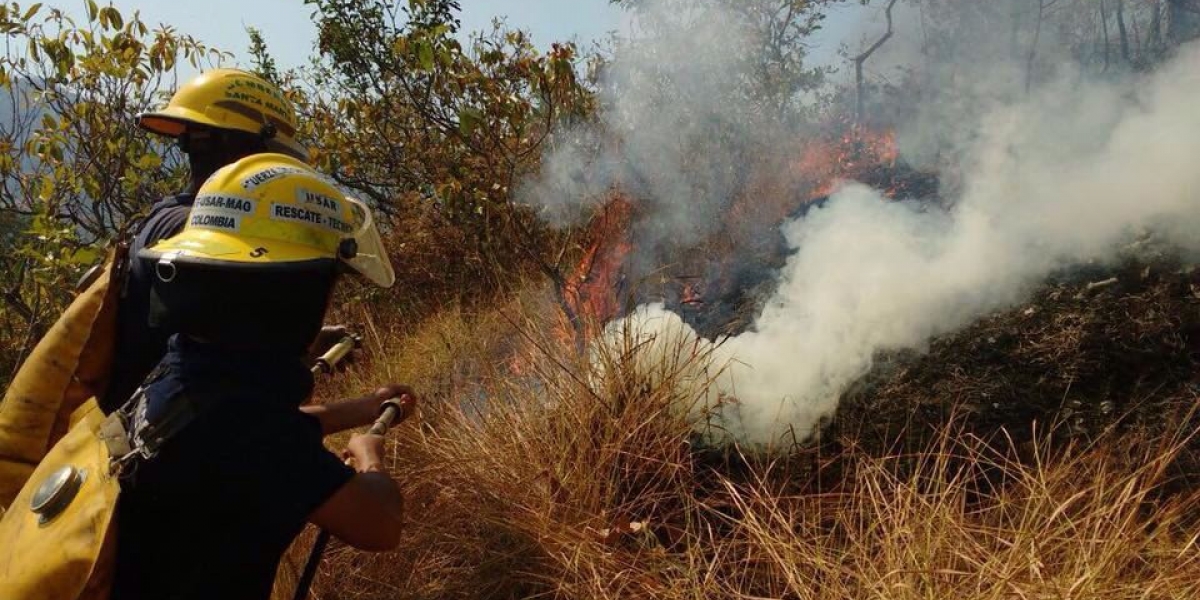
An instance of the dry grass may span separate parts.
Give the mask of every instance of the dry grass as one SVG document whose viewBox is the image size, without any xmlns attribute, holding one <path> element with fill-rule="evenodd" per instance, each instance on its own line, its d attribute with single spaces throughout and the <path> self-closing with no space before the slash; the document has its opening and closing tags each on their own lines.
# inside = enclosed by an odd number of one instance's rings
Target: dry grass
<svg viewBox="0 0 1200 600">
<path fill-rule="evenodd" d="M 686 409 L 698 390 L 688 362 L 701 359 L 682 347 L 650 361 L 630 337 L 622 347 L 580 361 L 551 334 L 554 323 L 525 317 L 552 313 L 538 294 L 526 294 L 493 313 L 447 312 L 403 333 L 366 323 L 374 361 L 339 381 L 338 388 L 356 391 L 382 379 L 404 379 L 420 385 L 427 395 L 420 417 L 391 433 L 392 470 L 407 492 L 410 525 L 402 546 L 391 554 L 369 555 L 334 546 L 328 554 L 312 596 L 323 599 L 559 598 L 1020 599 L 1156 599 L 1200 597 L 1199 493 L 1176 480 L 1174 467 L 1192 439 L 1184 425 L 1145 435 L 1111 433 L 1085 443 L 1038 431 L 1029 440 L 977 436 L 952 417 L 918 447 L 882 455 L 841 439 L 837 457 L 810 453 L 768 458 L 695 449 Z"/>
</svg>

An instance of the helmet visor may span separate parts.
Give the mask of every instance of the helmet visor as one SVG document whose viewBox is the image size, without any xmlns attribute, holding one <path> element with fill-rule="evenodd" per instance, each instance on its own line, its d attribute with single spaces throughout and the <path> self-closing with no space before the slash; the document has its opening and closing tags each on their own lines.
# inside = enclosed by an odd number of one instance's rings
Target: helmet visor
<svg viewBox="0 0 1200 600">
<path fill-rule="evenodd" d="M 186 132 L 187 128 L 187 124 L 177 119 L 160 116 L 152 113 L 150 114 L 144 114 L 139 116 L 139 125 L 143 128 L 157 134 L 172 137 L 178 137 Z"/>
<path fill-rule="evenodd" d="M 354 198 L 346 197 L 360 225 L 352 237 L 357 247 L 353 258 L 342 258 L 343 262 L 375 284 L 383 288 L 389 288 L 395 283 L 395 274 L 385 249 L 369 208 L 362 202 Z"/>
</svg>

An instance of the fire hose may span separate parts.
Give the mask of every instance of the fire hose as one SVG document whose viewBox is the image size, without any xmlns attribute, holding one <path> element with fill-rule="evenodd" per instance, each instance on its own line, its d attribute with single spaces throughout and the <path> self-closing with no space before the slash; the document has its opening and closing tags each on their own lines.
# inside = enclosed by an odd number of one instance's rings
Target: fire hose
<svg viewBox="0 0 1200 600">
<path fill-rule="evenodd" d="M 339 363 L 357 347 L 361 345 L 361 337 L 355 334 L 347 334 L 322 355 L 316 359 L 311 369 L 313 374 L 331 374 Z"/>
<path fill-rule="evenodd" d="M 321 528 L 299 578 L 293 600 L 305 600 L 308 596 L 312 582 L 325 550 L 332 535 L 325 529 Z M 332 373 L 338 363 L 346 357 L 356 347 L 361 343 L 361 337 L 350 333 L 317 359 L 312 368 L 312 373 Z M 392 398 L 382 402 L 379 416 L 367 432 L 372 435 L 384 435 L 396 421 L 405 416 L 401 398 Z"/>
</svg>

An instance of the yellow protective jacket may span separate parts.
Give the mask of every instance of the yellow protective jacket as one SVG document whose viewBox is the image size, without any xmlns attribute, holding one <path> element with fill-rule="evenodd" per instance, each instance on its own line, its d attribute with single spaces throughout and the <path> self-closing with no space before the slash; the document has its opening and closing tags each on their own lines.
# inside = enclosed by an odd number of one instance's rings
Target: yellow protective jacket
<svg viewBox="0 0 1200 600">
<path fill-rule="evenodd" d="M 118 300 L 126 266 L 127 245 L 119 244 L 109 257 L 101 273 L 76 298 L 40 341 L 21 366 L 0 403 L 0 509 L 8 507 L 39 464 L 58 440 L 67 432 L 71 415 L 89 399 L 101 395 L 107 384 L 113 360 Z"/>
<path fill-rule="evenodd" d="M 89 400 L 76 411 L 71 429 L 40 462 L 12 504 L 0 519 L 0 598 L 7 600 L 104 600 L 108 598 L 114 573 L 116 530 L 115 514 L 119 492 L 118 476 L 110 469 L 110 454 L 100 435 L 104 417 L 95 400 Z"/>
</svg>

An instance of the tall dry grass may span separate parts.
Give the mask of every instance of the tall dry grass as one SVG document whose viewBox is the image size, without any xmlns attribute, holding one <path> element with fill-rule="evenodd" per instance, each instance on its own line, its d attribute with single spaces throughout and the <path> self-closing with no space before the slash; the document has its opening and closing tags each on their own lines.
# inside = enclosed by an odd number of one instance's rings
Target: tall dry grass
<svg viewBox="0 0 1200 600">
<path fill-rule="evenodd" d="M 407 379 L 428 391 L 419 417 L 390 434 L 392 470 L 406 491 L 409 521 L 403 545 L 395 552 L 370 556 L 334 545 L 322 566 L 313 597 L 325 599 L 559 598 L 570 599 L 662 598 L 914 599 L 1172 599 L 1200 597 L 1200 494 L 1180 481 L 1172 467 L 1187 449 L 1193 433 L 1179 426 L 1168 436 L 1112 435 L 1087 443 L 1062 444 L 1047 431 L 1030 443 L 1012 443 L 1000 432 L 989 440 L 966 434 L 953 424 L 943 427 L 927 446 L 892 455 L 871 455 L 847 440 L 839 457 L 801 451 L 772 458 L 698 449 L 688 407 L 697 397 L 696 360 L 689 347 L 653 353 L 633 335 L 605 351 L 580 360 L 551 331 L 550 307 L 536 295 L 527 295 L 490 314 L 448 311 L 399 337 L 367 322 L 374 360 L 337 384 L 354 391 L 383 379 Z"/>
</svg>

